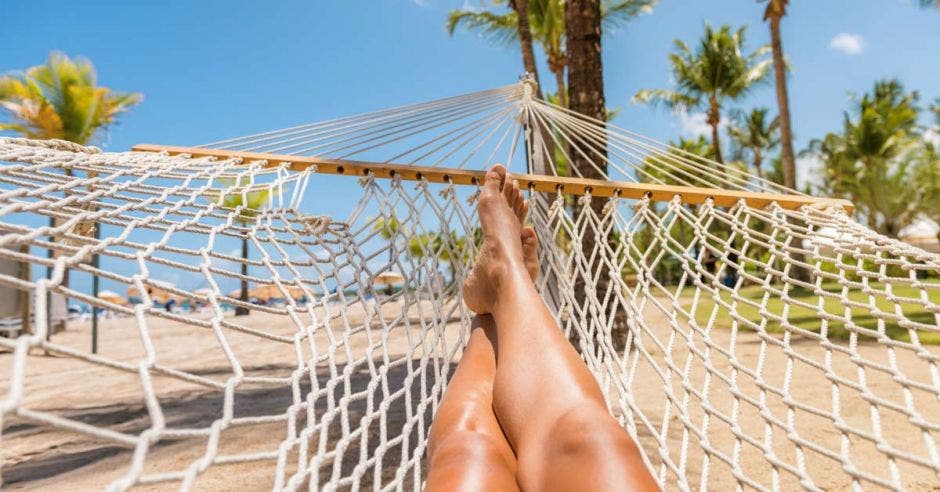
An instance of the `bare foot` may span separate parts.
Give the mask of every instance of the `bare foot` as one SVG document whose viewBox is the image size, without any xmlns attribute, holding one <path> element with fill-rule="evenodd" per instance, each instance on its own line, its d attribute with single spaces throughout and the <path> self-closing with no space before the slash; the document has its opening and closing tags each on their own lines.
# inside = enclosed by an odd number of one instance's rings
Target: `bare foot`
<svg viewBox="0 0 940 492">
<path fill-rule="evenodd" d="M 475 263 L 463 286 L 463 297 L 468 308 L 478 314 L 490 313 L 505 279 L 524 271 L 529 274 L 523 253 L 522 221 L 527 211 L 527 206 L 518 184 L 501 164 L 497 164 L 488 172 L 478 202 L 478 213 L 483 234 L 483 241 Z"/>
</svg>

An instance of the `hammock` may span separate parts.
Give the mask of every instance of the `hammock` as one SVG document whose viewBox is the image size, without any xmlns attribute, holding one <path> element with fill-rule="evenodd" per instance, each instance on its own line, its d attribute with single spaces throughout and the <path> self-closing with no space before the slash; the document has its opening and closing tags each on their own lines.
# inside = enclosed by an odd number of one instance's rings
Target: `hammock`
<svg viewBox="0 0 940 492">
<path fill-rule="evenodd" d="M 0 339 L 0 435 L 2 484 L 124 490 L 137 486 L 212 487 L 419 490 L 423 484 L 428 428 L 469 334 L 470 312 L 461 304 L 460 288 L 479 243 L 474 201 L 486 167 L 505 162 L 529 191 L 530 219 L 541 239 L 539 291 L 603 389 L 608 409 L 639 444 L 648 467 L 666 489 L 928 488 L 940 481 L 940 257 L 874 232 L 850 218 L 851 203 L 809 196 L 536 99 L 528 80 L 507 87 L 186 148 L 143 144 L 131 152 L 107 153 L 66 142 L 0 138 L 0 259 L 32 267 L 32 275 L 0 272 L 4 293 L 30 292 L 34 303 L 19 335 Z M 72 320 L 66 332 L 51 334 L 49 306 L 56 295 L 113 313 L 93 326 Z M 112 302 L 87 293 L 94 278 L 112 292 L 135 292 L 138 304 Z M 238 294 L 242 281 L 278 302 L 246 303 Z M 175 310 L 153 301 L 153 292 L 178 300 Z M 250 309 L 249 316 L 233 316 L 235 306 Z"/>
</svg>

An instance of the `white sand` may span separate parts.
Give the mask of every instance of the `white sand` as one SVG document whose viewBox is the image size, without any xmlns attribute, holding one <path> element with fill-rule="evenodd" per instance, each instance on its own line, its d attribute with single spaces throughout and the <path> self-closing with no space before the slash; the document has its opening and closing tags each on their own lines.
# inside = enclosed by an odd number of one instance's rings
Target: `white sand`
<svg viewBox="0 0 940 492">
<path fill-rule="evenodd" d="M 11 415 L 3 424 L 3 480 L 8 489 L 82 490 L 99 489 L 127 472 L 133 451 L 80 434 L 38 425 Z M 64 357 L 33 352 L 29 358 L 23 408 L 47 411 L 134 436 L 151 425 L 138 375 Z M 234 373 L 212 330 L 149 316 L 147 323 L 159 365 L 223 382 Z M 422 346 L 440 360 L 447 360 L 460 339 L 460 324 L 454 320 L 442 330 L 423 331 L 420 320 L 429 318 L 429 302 L 408 309 L 410 329 L 400 324 L 387 331 L 373 323 L 372 340 L 364 333 L 333 341 L 338 362 L 367 355 L 380 363 L 384 357 L 395 361 L 423 334 L 430 335 Z M 168 426 L 176 428 L 205 428 L 220 416 L 222 392 L 155 373 L 153 380 Z M 651 358 L 641 355 L 630 390 L 643 413 L 657 431 L 663 426 L 664 384 L 652 367 L 686 363 L 688 341 L 675 339 L 669 361 L 646 334 L 639 339 Z M 295 345 L 223 329 L 232 353 L 248 376 L 286 377 L 297 367 Z M 199 475 L 195 485 L 200 490 L 264 490 L 272 486 L 276 461 L 272 459 L 243 463 L 214 465 Z M 260 451 L 274 452 L 288 430 L 284 421 L 231 428 L 221 434 L 220 456 Z M 103 319 L 100 330 L 100 356 L 136 364 L 146 353 L 133 318 Z M 207 451 L 207 438 L 201 436 L 158 444 L 149 451 L 144 473 L 182 472 Z M 236 416 L 283 415 L 292 400 L 290 387 L 246 383 L 236 391 Z M 710 333 L 712 365 L 729 378 L 733 372 L 727 358 L 718 353 L 717 347 L 731 348 L 742 367 L 756 368 L 761 348 L 760 339 L 754 333 L 741 333 L 732 345 L 729 330 Z M 801 362 L 794 365 L 791 392 L 795 401 L 832 411 L 833 387 L 821 372 Z M 925 439 L 902 413 L 882 409 L 880 415 L 885 441 L 918 456 L 925 456 Z M 798 436 L 839 452 L 842 436 L 829 419 L 798 411 L 792 416 Z M 852 485 L 838 462 L 804 448 L 805 465 L 820 488 L 845 489 Z M 841 386 L 841 415 L 849 426 L 871 431 L 871 409 L 853 389 Z M 769 488 L 774 475 L 764 455 L 751 444 L 740 442 L 740 465 L 748 477 Z M 850 457 L 855 466 L 882 478 L 890 475 L 887 462 L 861 438 L 851 437 Z M 274 335 L 291 336 L 296 327 L 286 315 L 256 313 L 236 321 Z M 879 371 L 868 369 L 864 375 L 871 394 L 905 405 L 903 387 Z M 731 458 L 736 442 L 730 426 L 712 415 L 705 435 L 711 447 Z M 903 483 L 911 489 L 936 490 L 940 477 L 930 469 L 899 462 Z M 764 420 L 751 405 L 743 402 L 737 410 L 740 431 L 763 443 L 765 436 Z M 735 412 L 729 386 L 713 374 L 706 398 L 716 411 L 730 416 Z M 788 362 L 780 350 L 768 350 L 762 375 L 766 385 L 781 387 Z M 688 434 L 690 445 L 684 473 L 693 488 L 699 487 L 703 456 L 698 435 Z M 54 336 L 57 343 L 87 352 L 90 342 L 90 325 L 73 323 L 66 332 Z M 898 366 L 908 378 L 930 384 L 930 366 L 906 352 L 898 352 Z M 728 490 L 735 484 L 729 467 L 714 456 L 707 479 L 709 489 Z M 796 449 L 780 428 L 771 429 L 774 454 L 784 463 L 797 467 Z M 684 436 L 680 417 L 673 410 L 665 437 L 672 459 L 678 464 Z M 832 356 L 832 372 L 853 382 L 861 377 L 857 365 L 843 355 Z M 940 401 L 914 390 L 911 401 L 923 415 L 940 415 Z M 667 342 L 669 330 L 665 317 L 650 308 L 643 314 L 659 339 Z M 826 352 L 814 341 L 793 339 L 792 346 L 811 360 L 823 360 Z M 0 396 L 9 390 L 12 354 L 0 352 Z M 769 414 L 786 422 L 788 407 L 778 395 L 765 394 Z M 886 349 L 869 343 L 857 349 L 865 359 L 887 364 Z M 409 411 L 402 405 L 389 409 L 387 427 L 398 432 Z M 651 432 L 638 425 L 641 444 L 658 464 L 658 446 Z M 336 319 L 331 334 L 324 330 L 315 338 L 318 350 L 328 350 L 331 336 L 342 335 L 343 321 Z M 705 413 L 697 397 L 691 397 L 687 417 L 694 426 L 701 429 Z M 401 452 L 391 448 L 381 468 L 382 477 L 393 477 Z M 752 378 L 738 371 L 738 386 L 746 396 L 762 397 Z M 403 364 L 390 372 L 389 381 L 400 385 L 409 367 Z M 690 381 L 692 388 L 701 392 L 707 370 L 695 371 Z M 779 483 L 784 490 L 799 486 L 791 474 L 783 472 Z M 372 378 L 364 369 L 353 374 L 354 385 L 364 386 Z M 362 308 L 349 310 L 349 325 L 362 325 Z M 145 486 L 146 490 L 177 489 L 179 481 Z M 402 309 L 399 304 L 382 308 L 386 319 Z M 679 398 L 685 393 L 676 377 L 671 384 Z M 706 349 L 701 337 L 692 340 L 697 350 Z M 371 469 L 361 484 L 371 488 Z M 666 473 L 667 483 L 675 484 L 675 475 Z M 617 408 L 617 392 L 608 387 Z M 384 332 L 387 353 L 380 349 Z M 349 459 L 358 463 L 358 448 Z M 358 416 L 347 419 L 355 427 Z"/>
</svg>

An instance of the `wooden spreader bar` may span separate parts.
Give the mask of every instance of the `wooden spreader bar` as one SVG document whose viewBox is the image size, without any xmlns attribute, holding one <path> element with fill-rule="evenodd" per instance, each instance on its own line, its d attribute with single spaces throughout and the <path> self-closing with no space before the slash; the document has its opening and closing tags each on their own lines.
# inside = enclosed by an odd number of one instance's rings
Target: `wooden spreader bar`
<svg viewBox="0 0 940 492">
<path fill-rule="evenodd" d="M 671 201 L 675 195 L 679 195 L 684 203 L 700 204 L 711 198 L 717 206 L 730 207 L 743 198 L 750 207 L 761 208 L 775 202 L 785 209 L 797 209 L 803 205 L 826 206 L 840 206 L 850 213 L 854 206 L 847 200 L 709 188 L 692 187 L 527 174 L 512 174 L 521 187 L 536 191 L 581 195 L 589 193 L 593 196 L 641 199 L 648 196 L 652 201 Z M 213 156 L 222 159 L 238 157 L 245 162 L 264 160 L 269 167 L 289 163 L 291 169 L 299 171 L 315 166 L 318 173 L 361 176 L 371 174 L 379 178 L 399 177 L 404 180 L 418 181 L 425 179 L 431 182 L 476 185 L 485 181 L 485 171 L 333 159 L 291 155 L 147 144 L 138 144 L 131 150 L 141 152 L 166 152 L 172 155 L 187 154 L 193 157 Z"/>
</svg>

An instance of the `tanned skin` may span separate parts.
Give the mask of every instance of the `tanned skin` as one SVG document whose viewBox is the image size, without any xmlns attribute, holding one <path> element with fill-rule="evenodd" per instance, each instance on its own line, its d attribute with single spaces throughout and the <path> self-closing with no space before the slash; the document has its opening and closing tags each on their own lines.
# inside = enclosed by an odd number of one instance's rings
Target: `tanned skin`
<svg viewBox="0 0 940 492">
<path fill-rule="evenodd" d="M 528 209 L 518 184 L 501 164 L 489 170 L 477 204 L 484 239 L 477 260 L 463 287 L 464 302 L 475 314 L 470 340 L 446 392 L 430 429 L 428 491 L 481 490 L 658 490 L 658 486 L 644 464 L 637 445 L 608 412 L 599 387 L 582 360 L 560 330 L 535 288 L 534 279 L 538 272 L 537 239 L 533 228 L 522 226 Z"/>
</svg>

